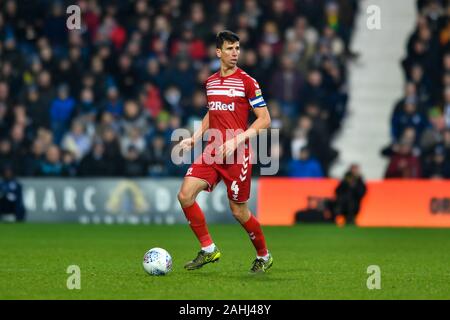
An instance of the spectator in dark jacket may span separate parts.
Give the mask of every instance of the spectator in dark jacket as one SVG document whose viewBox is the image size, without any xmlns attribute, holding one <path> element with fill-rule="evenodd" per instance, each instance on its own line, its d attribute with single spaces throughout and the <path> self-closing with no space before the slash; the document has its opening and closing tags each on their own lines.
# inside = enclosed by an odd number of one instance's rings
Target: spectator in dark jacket
<svg viewBox="0 0 450 320">
<path fill-rule="evenodd" d="M 80 101 L 77 105 L 76 108 L 76 112 L 78 116 L 89 116 L 93 115 L 93 116 L 97 115 L 98 111 L 99 111 L 96 104 L 95 105 L 94 97 L 94 93 L 92 89 L 90 88 L 84 88 L 81 92 L 80 97 Z"/>
<path fill-rule="evenodd" d="M 124 157 L 123 171 L 123 175 L 130 177 L 146 176 L 147 165 L 145 160 L 139 152 L 137 148 L 131 145 L 128 149 Z"/>
<path fill-rule="evenodd" d="M 14 161 L 13 156 L 11 150 L 12 149 L 10 140 L 5 138 L 4 138 L 0 140 L 0 170 L 2 170 L 7 166 L 11 165 Z"/>
<path fill-rule="evenodd" d="M 0 182 L 0 214 L 14 214 L 16 221 L 23 222 L 25 218 L 26 211 L 23 200 L 22 186 L 20 182 L 15 178 L 13 169 L 9 165 L 2 170 L 2 179 Z"/>
<path fill-rule="evenodd" d="M 62 165 L 62 176 L 67 177 L 76 177 L 78 173 L 78 162 L 77 162 L 75 154 L 70 151 L 66 150 L 65 149 L 62 153 L 61 159 Z"/>
<path fill-rule="evenodd" d="M 318 104 L 322 106 L 327 106 L 326 93 L 323 87 L 323 80 L 322 73 L 318 70 L 312 70 L 308 75 L 308 80 L 304 88 L 301 96 L 302 104 L 307 103 L 313 101 Z"/>
<path fill-rule="evenodd" d="M 164 136 L 156 135 L 151 141 L 151 146 L 150 151 L 148 155 L 149 169 L 149 176 L 166 176 L 168 173 L 166 162 L 166 160 L 170 155 L 170 149 L 165 140 Z"/>
<path fill-rule="evenodd" d="M 271 96 L 277 100 L 281 107 L 284 113 L 288 116 L 299 115 L 298 105 L 300 100 L 300 94 L 303 87 L 304 81 L 299 71 L 295 67 L 293 59 L 286 55 L 281 58 L 282 69 L 277 71 L 272 77 L 271 92 Z"/>
<path fill-rule="evenodd" d="M 37 139 L 33 142 L 32 149 L 27 156 L 25 162 L 24 175 L 27 176 L 32 177 L 38 175 L 40 171 L 41 162 L 44 160 L 44 153 L 45 155 L 44 145 L 41 140 Z"/>
<path fill-rule="evenodd" d="M 103 104 L 103 111 L 113 114 L 116 118 L 120 118 L 123 114 L 123 102 L 119 95 L 119 91 L 118 91 L 117 87 L 112 86 L 107 89 L 106 97 L 106 101 Z"/>
<path fill-rule="evenodd" d="M 437 145 L 434 149 L 430 156 L 426 158 L 424 165 L 423 172 L 424 177 L 428 178 L 439 179 L 446 179 L 450 178 L 450 159 L 446 159 L 445 148 L 441 145 Z"/>
<path fill-rule="evenodd" d="M 39 176 L 50 177 L 57 177 L 63 175 L 63 165 L 61 161 L 61 156 L 60 151 L 58 147 L 53 145 L 47 149 L 45 160 L 41 162 L 39 172 Z"/>
<path fill-rule="evenodd" d="M 116 169 L 113 162 L 109 161 L 106 157 L 105 152 L 105 148 L 104 144 L 100 141 L 96 141 L 91 152 L 83 158 L 80 164 L 79 169 L 79 175 L 83 177 L 90 177 L 115 176 Z"/>
<path fill-rule="evenodd" d="M 115 169 L 111 173 L 111 175 L 114 176 L 120 175 L 122 166 L 123 164 L 123 160 L 120 148 L 120 144 L 118 140 L 117 136 L 114 130 L 110 126 L 103 131 L 102 136 L 105 152 L 104 150 L 105 155 L 104 155 L 107 162 L 113 166 L 111 167 Z"/>
<path fill-rule="evenodd" d="M 342 215 L 345 219 L 346 223 L 353 223 L 360 209 L 360 204 L 362 199 L 366 193 L 366 186 L 362 176 L 358 165 L 353 164 L 350 168 L 345 174 L 335 191 L 336 196 L 336 200 L 334 206 L 334 211 L 337 216 Z"/>
<path fill-rule="evenodd" d="M 393 115 L 392 122 L 392 134 L 393 138 L 398 140 L 402 134 L 406 127 L 410 127 L 414 128 L 419 137 L 427 126 L 428 126 L 428 122 L 425 116 L 417 111 L 417 105 L 413 103 L 409 102 L 404 105 L 402 110 L 397 113 Z"/>
<path fill-rule="evenodd" d="M 27 89 L 25 104 L 27 107 L 27 113 L 32 121 L 32 124 L 35 129 L 42 127 L 46 128 L 50 128 L 50 117 L 48 111 L 49 106 L 45 104 L 45 101 L 41 98 L 39 90 L 35 85 Z"/>
</svg>

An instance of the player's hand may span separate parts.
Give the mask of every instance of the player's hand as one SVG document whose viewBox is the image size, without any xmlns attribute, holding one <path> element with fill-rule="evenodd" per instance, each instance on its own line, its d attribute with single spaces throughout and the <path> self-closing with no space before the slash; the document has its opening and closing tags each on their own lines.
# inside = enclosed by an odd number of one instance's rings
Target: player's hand
<svg viewBox="0 0 450 320">
<path fill-rule="evenodd" d="M 226 158 L 234 153 L 237 148 L 242 141 L 242 139 L 240 136 L 236 136 L 235 138 L 228 140 L 217 149 L 217 155 L 223 157 L 221 158 Z"/>
<path fill-rule="evenodd" d="M 183 151 L 189 151 L 194 146 L 194 142 L 193 138 L 185 138 L 187 139 L 183 139 L 178 145 Z"/>
</svg>

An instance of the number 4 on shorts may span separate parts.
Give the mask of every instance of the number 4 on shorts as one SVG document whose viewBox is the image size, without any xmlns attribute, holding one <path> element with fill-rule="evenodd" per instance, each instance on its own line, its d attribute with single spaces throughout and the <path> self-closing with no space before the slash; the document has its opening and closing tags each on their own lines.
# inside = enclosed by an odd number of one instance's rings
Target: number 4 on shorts
<svg viewBox="0 0 450 320">
<path fill-rule="evenodd" d="M 231 190 L 232 190 L 234 194 L 233 197 L 235 199 L 237 199 L 239 190 L 239 185 L 238 187 L 237 181 L 233 181 L 231 186 Z"/>
</svg>

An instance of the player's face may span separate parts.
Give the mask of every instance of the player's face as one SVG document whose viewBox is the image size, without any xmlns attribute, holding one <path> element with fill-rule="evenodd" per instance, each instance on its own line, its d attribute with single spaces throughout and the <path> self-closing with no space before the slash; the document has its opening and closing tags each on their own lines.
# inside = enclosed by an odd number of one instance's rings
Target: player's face
<svg viewBox="0 0 450 320">
<path fill-rule="evenodd" d="M 231 68 L 237 65 L 238 57 L 239 59 L 240 47 L 239 42 L 235 42 L 233 43 L 226 41 L 223 44 L 221 49 L 217 49 L 217 55 L 221 60 L 222 64 L 223 64 L 227 67 Z"/>
</svg>

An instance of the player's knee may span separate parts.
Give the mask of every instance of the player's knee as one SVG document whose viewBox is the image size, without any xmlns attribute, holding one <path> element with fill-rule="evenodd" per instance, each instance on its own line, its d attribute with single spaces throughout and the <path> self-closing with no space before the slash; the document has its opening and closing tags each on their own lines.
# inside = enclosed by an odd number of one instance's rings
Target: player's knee
<svg viewBox="0 0 450 320">
<path fill-rule="evenodd" d="M 180 203 L 182 207 L 186 207 L 191 205 L 194 203 L 194 199 L 195 200 L 193 195 L 186 192 L 182 190 L 182 191 L 179 192 L 177 196 Z"/>
<path fill-rule="evenodd" d="M 231 209 L 233 217 L 240 222 L 244 220 L 245 220 L 246 216 L 246 212 L 245 208 L 241 208 L 238 206 L 232 206 Z"/>
<path fill-rule="evenodd" d="M 237 220 L 239 221 L 241 219 L 242 215 L 242 213 L 238 210 L 233 210 L 232 213 L 233 217 Z"/>
</svg>

